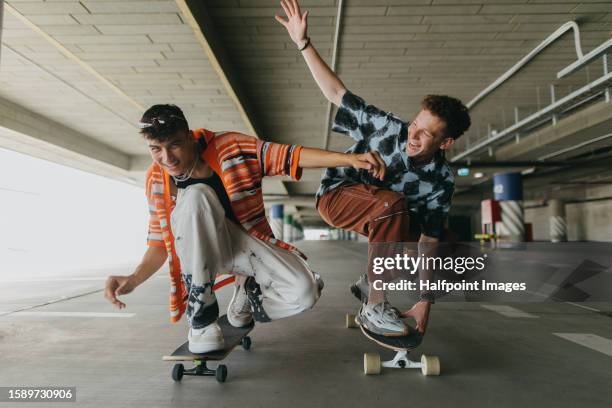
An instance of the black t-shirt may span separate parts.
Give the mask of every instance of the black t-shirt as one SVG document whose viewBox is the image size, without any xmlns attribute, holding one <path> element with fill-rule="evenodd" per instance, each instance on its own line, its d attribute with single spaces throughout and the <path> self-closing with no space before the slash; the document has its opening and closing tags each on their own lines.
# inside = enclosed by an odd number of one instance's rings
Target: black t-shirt
<svg viewBox="0 0 612 408">
<path fill-rule="evenodd" d="M 225 211 L 226 218 L 239 224 L 239 222 L 236 217 L 231 207 L 229 198 L 220 178 L 217 174 L 213 172 L 213 175 L 207 178 L 197 179 L 199 178 L 191 178 L 185 181 L 177 181 L 176 184 L 177 188 L 185 188 L 190 185 L 203 183 L 213 188 L 217 196 Z"/>
</svg>

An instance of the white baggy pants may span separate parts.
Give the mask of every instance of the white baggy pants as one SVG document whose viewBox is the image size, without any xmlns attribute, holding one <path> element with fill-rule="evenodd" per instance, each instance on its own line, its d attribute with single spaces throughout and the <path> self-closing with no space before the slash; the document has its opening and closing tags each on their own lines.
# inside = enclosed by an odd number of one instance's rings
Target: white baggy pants
<svg viewBox="0 0 612 408">
<path fill-rule="evenodd" d="M 224 209 L 213 188 L 205 184 L 193 184 L 184 189 L 179 189 L 176 206 L 171 215 L 171 226 L 174 234 L 176 251 L 180 261 L 183 279 L 190 296 L 186 313 L 190 327 L 199 328 L 206 326 L 217 319 L 219 311 L 215 295 L 212 289 L 216 275 L 230 273 L 254 277 L 261 289 L 263 309 L 269 318 L 273 320 L 294 315 L 313 307 L 319 297 L 319 285 L 315 276 L 303 258 L 298 254 L 278 247 L 249 235 L 243 228 L 226 218 Z"/>
</svg>

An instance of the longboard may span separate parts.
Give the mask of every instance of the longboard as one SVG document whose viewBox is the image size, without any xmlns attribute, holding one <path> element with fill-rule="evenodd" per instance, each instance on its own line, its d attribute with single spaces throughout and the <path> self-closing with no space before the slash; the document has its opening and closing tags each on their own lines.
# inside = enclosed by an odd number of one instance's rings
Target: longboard
<svg viewBox="0 0 612 408">
<path fill-rule="evenodd" d="M 421 344 L 423 337 L 417 330 L 409 326 L 409 334 L 405 336 L 385 336 L 374 333 L 369 330 L 363 325 L 359 325 L 362 332 L 366 337 L 383 347 L 396 351 L 411 351 Z"/>
<path fill-rule="evenodd" d="M 190 353 L 188 346 L 188 341 L 179 346 L 172 354 L 163 356 L 163 361 L 194 361 L 195 367 L 191 369 L 185 369 L 183 364 L 177 364 L 173 367 L 172 374 L 173 381 L 181 381 L 183 375 L 206 376 L 215 376 L 218 382 L 224 382 L 227 376 L 227 367 L 220 363 L 215 370 L 209 369 L 206 364 L 207 361 L 219 361 L 224 359 L 239 343 L 245 350 L 249 350 L 251 346 L 251 339 L 248 335 L 254 327 L 254 322 L 247 326 L 241 328 L 237 328 L 231 325 L 227 319 L 226 314 L 217 320 L 222 331 L 224 339 L 224 348 L 206 353 L 200 354 Z"/>
<path fill-rule="evenodd" d="M 396 356 L 391 360 L 382 362 L 379 353 L 364 353 L 364 371 L 365 375 L 380 374 L 383 367 L 394 368 L 421 368 L 423 375 L 439 375 L 440 371 L 440 364 L 438 356 L 432 356 L 422 355 L 420 362 L 409 360 L 408 353 L 420 345 L 423 339 L 423 335 L 415 329 L 408 325 L 409 334 L 405 336 L 384 336 L 372 332 L 359 323 L 359 319 L 355 319 L 355 315 L 349 314 L 346 317 L 347 327 L 352 328 L 358 326 L 365 337 L 375 342 L 382 347 L 396 351 Z"/>
</svg>

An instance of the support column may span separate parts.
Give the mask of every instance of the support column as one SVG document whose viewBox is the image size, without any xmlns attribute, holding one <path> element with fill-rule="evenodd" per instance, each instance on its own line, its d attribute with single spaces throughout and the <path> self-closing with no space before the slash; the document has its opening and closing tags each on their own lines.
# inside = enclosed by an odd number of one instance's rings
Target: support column
<svg viewBox="0 0 612 408">
<path fill-rule="evenodd" d="M 548 202 L 550 218 L 550 238 L 553 243 L 563 242 L 567 241 L 567 229 L 565 211 L 565 206 L 562 200 L 557 199 L 553 199 Z"/>
<path fill-rule="evenodd" d="M 339 240 L 339 230 L 335 228 L 331 228 L 333 229 L 330 229 L 330 239 L 333 240 Z"/>
<path fill-rule="evenodd" d="M 525 239 L 525 229 L 524 222 L 522 177 L 520 173 L 506 173 L 494 175 L 494 190 L 495 200 L 499 201 L 501 212 L 501 222 L 498 223 L 497 233 L 501 240 L 512 242 L 523 242 Z"/>
<path fill-rule="evenodd" d="M 297 241 L 301 239 L 300 234 L 299 226 L 299 222 L 295 219 L 293 219 L 292 224 L 292 231 L 293 241 Z"/>
<path fill-rule="evenodd" d="M 284 215 L 284 222 L 283 229 L 284 241 L 288 242 L 292 242 L 294 240 L 292 222 L 293 224 L 293 218 L 291 214 L 286 214 L 288 215 Z"/>
<path fill-rule="evenodd" d="M 294 240 L 297 241 L 301 240 L 300 231 L 300 225 L 298 221 L 294 219 L 293 225 L 294 231 Z"/>
<path fill-rule="evenodd" d="M 283 226 L 284 206 L 283 204 L 273 204 L 270 210 L 271 218 L 270 224 L 275 238 L 280 240 L 284 240 Z"/>
</svg>

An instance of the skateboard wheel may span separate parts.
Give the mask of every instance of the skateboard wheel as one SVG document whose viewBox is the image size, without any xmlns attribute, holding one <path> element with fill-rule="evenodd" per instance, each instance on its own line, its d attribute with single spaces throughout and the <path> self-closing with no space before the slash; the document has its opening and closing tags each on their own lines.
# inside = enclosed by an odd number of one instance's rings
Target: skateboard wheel
<svg viewBox="0 0 612 408">
<path fill-rule="evenodd" d="M 364 373 L 367 375 L 376 375 L 380 374 L 381 370 L 381 364 L 380 355 L 376 353 L 364 353 Z"/>
<path fill-rule="evenodd" d="M 218 382 L 222 383 L 226 381 L 227 375 L 227 368 L 225 365 L 221 364 L 217 367 L 215 374 L 215 376 Z"/>
<path fill-rule="evenodd" d="M 421 361 L 422 367 L 421 365 L 422 374 L 426 376 L 438 376 L 440 373 L 440 362 L 438 356 L 431 356 L 421 355 Z"/>
<path fill-rule="evenodd" d="M 251 347 L 251 338 L 248 336 L 246 336 L 242 339 L 241 343 L 244 350 L 249 350 Z"/>
<path fill-rule="evenodd" d="M 184 372 L 184 368 L 183 364 L 175 364 L 172 371 L 172 379 L 177 382 L 181 381 Z"/>
<path fill-rule="evenodd" d="M 356 322 L 355 321 L 355 315 L 353 314 L 346 314 L 346 328 L 356 328 L 357 326 Z"/>
</svg>

